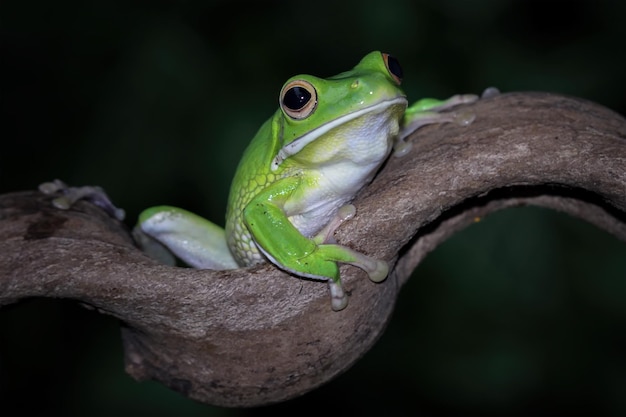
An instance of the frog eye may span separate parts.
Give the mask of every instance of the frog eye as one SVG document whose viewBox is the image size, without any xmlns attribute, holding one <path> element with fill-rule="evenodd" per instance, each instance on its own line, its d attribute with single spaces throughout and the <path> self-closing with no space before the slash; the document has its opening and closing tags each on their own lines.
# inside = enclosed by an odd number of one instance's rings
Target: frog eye
<svg viewBox="0 0 626 417">
<path fill-rule="evenodd" d="M 388 71 L 396 83 L 400 86 L 403 76 L 402 69 L 399 62 L 396 58 L 391 55 L 386 53 L 382 53 L 382 56 Z"/>
<path fill-rule="evenodd" d="M 283 111 L 290 117 L 294 119 L 304 119 L 313 113 L 317 104 L 317 92 L 310 82 L 303 80 L 295 80 L 286 84 L 281 91 L 280 96 L 280 104 Z"/>
</svg>

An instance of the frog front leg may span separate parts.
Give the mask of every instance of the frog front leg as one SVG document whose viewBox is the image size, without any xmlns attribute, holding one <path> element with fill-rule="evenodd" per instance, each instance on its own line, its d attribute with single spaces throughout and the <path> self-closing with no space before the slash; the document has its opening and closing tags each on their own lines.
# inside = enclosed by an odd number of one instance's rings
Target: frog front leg
<svg viewBox="0 0 626 417">
<path fill-rule="evenodd" d="M 455 111 L 451 112 L 441 113 L 443 111 L 462 104 L 471 104 L 479 99 L 478 95 L 468 94 L 456 95 L 444 100 L 440 100 L 431 98 L 425 98 L 418 101 L 407 108 L 401 125 L 401 130 L 394 144 L 394 156 L 403 156 L 411 149 L 411 143 L 405 141 L 405 138 L 421 127 L 429 124 L 453 122 L 464 126 L 472 123 L 475 117 L 474 113 L 468 112 L 459 112 Z"/>
<path fill-rule="evenodd" d="M 384 280 L 389 272 L 387 262 L 375 259 L 344 246 L 333 243 L 324 243 L 337 226 L 347 218 L 333 220 L 330 228 L 324 228 L 320 235 L 310 238 L 302 235 L 290 221 L 284 211 L 283 193 L 273 193 L 270 186 L 266 191 L 259 194 L 244 208 L 243 221 L 260 251 L 275 265 L 298 276 L 329 281 L 332 310 L 339 311 L 347 306 L 347 297 L 341 285 L 338 262 L 351 264 L 365 271 L 372 281 L 378 282 Z M 345 216 L 352 217 L 350 209 L 339 212 L 339 217 Z M 289 178 L 282 181 L 281 190 L 289 182 L 296 182 L 296 179 Z"/>
</svg>

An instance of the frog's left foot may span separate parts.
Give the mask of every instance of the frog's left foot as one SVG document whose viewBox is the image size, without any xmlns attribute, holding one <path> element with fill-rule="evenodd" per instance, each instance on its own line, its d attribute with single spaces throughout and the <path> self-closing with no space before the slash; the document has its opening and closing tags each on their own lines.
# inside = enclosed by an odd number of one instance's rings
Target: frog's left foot
<svg viewBox="0 0 626 417">
<path fill-rule="evenodd" d="M 463 104 L 470 104 L 476 102 L 479 98 L 479 96 L 472 94 L 458 94 L 444 100 L 426 99 L 420 100 L 411 106 L 412 111 L 418 111 L 439 112 Z"/>
<path fill-rule="evenodd" d="M 98 186 L 93 186 L 71 187 L 60 180 L 56 179 L 53 181 L 40 184 L 39 189 L 42 193 L 50 195 L 57 193 L 62 194 L 52 200 L 52 204 L 57 208 L 64 210 L 71 208 L 78 200 L 86 200 L 100 207 L 112 217 L 121 221 L 125 218 L 125 214 L 124 210 L 115 206 L 102 188 Z"/>
<path fill-rule="evenodd" d="M 471 124 L 476 116 L 471 112 L 463 111 L 441 112 L 462 104 L 471 104 L 479 99 L 478 95 L 468 94 L 462 95 L 455 95 L 445 100 L 440 100 L 429 98 L 422 99 L 413 104 L 406 110 L 402 128 L 394 145 L 394 156 L 403 156 L 410 150 L 411 144 L 405 141 L 408 136 L 421 127 L 430 124 L 452 122 L 464 126 Z"/>
<path fill-rule="evenodd" d="M 334 280 L 330 279 L 328 280 L 331 299 L 331 307 L 334 311 L 338 311 L 342 310 L 346 307 L 348 303 L 348 299 L 346 294 L 343 289 L 339 281 L 335 282 Z"/>
</svg>

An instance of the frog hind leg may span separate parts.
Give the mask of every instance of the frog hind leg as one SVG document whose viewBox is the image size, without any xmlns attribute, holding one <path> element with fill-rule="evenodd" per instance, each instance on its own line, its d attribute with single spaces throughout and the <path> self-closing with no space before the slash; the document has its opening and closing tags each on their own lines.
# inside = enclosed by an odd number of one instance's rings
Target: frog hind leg
<svg viewBox="0 0 626 417">
<path fill-rule="evenodd" d="M 122 221 L 125 217 L 125 211 L 115 206 L 102 187 L 96 186 L 87 186 L 73 187 L 69 186 L 59 179 L 56 179 L 50 182 L 46 182 L 39 185 L 39 189 L 42 193 L 50 195 L 57 194 L 59 195 L 52 200 L 52 205 L 59 209 L 66 210 L 71 208 L 78 200 L 87 200 L 104 210 L 107 214 L 116 219 Z"/>
<path fill-rule="evenodd" d="M 167 251 L 171 252 L 187 264 L 197 269 L 213 269 L 218 270 L 239 268 L 227 245 L 224 229 L 201 217 L 183 209 L 169 206 L 157 206 L 145 210 L 140 214 L 138 224 L 133 232 L 134 237 L 140 247 L 151 256 L 165 263 L 172 264 L 167 258 Z"/>
</svg>

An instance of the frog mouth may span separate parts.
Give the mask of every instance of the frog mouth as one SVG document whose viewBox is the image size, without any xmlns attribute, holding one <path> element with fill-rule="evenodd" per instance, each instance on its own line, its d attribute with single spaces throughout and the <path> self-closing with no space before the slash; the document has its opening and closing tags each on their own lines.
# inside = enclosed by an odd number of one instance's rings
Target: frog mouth
<svg viewBox="0 0 626 417">
<path fill-rule="evenodd" d="M 409 103 L 405 97 L 397 97 L 392 99 L 383 101 L 337 118 L 320 126 L 286 145 L 279 151 L 272 161 L 270 166 L 272 171 L 276 171 L 284 160 L 291 156 L 296 154 L 306 146 L 321 136 L 333 129 L 350 121 L 358 118 L 366 114 L 380 112 L 394 105 L 402 105 L 406 106 Z"/>
</svg>

